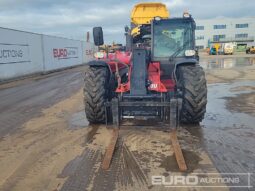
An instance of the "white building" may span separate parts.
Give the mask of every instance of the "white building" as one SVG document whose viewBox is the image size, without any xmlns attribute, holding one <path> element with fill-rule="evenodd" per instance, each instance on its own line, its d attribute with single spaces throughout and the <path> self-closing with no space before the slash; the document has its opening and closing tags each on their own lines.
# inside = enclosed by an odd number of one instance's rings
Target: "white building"
<svg viewBox="0 0 255 191">
<path fill-rule="evenodd" d="M 202 49 L 207 48 L 205 47 L 210 47 L 211 44 L 215 43 L 219 43 L 232 42 L 236 43 L 237 47 L 245 46 L 250 43 L 254 43 L 255 31 L 255 17 L 251 17 L 247 18 L 219 18 L 215 19 L 197 20 L 195 18 L 196 24 L 196 33 L 195 31 L 196 39 L 196 44 L 197 48 Z"/>
</svg>

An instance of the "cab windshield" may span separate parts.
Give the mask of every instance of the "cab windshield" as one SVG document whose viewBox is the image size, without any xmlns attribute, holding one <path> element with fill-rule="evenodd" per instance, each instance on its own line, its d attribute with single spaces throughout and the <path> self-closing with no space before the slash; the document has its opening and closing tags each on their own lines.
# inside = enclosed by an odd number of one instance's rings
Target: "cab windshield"
<svg viewBox="0 0 255 191">
<path fill-rule="evenodd" d="M 154 33 L 153 44 L 154 57 L 160 58 L 161 57 L 165 57 L 169 58 L 173 55 L 177 57 L 180 56 L 184 56 L 185 50 L 188 50 L 193 49 L 192 38 L 192 26 L 191 22 L 182 22 L 167 20 L 162 20 L 160 21 L 155 23 L 153 29 L 154 27 Z"/>
</svg>

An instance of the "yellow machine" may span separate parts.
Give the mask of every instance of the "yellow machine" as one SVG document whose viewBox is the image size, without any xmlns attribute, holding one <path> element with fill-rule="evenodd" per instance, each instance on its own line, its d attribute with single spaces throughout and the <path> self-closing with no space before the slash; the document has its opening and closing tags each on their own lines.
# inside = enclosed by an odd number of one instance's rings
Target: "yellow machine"
<svg viewBox="0 0 255 191">
<path fill-rule="evenodd" d="M 255 54 L 255 46 L 250 46 L 252 47 L 248 47 L 246 50 L 246 54 Z"/>
<path fill-rule="evenodd" d="M 218 52 L 221 45 L 218 43 L 217 43 L 212 46 L 215 48 L 216 48 L 216 52 Z"/>
<path fill-rule="evenodd" d="M 165 4 L 159 3 L 141 3 L 136 5 L 135 6 L 131 13 L 131 22 L 134 26 L 134 27 L 131 32 L 132 37 L 133 36 L 136 36 L 140 34 L 140 29 L 139 25 L 150 24 L 151 20 L 156 17 L 165 18 L 169 18 L 169 12 Z"/>
<path fill-rule="evenodd" d="M 219 52 L 219 50 L 221 46 L 219 43 L 218 43 L 211 45 L 211 46 L 208 53 L 210 54 L 208 55 L 217 55 Z"/>
<path fill-rule="evenodd" d="M 118 50 L 123 50 L 124 48 L 122 44 L 117 44 L 113 42 L 112 44 L 108 45 L 104 44 L 106 45 L 99 46 L 99 51 L 105 53 L 112 53 Z"/>
</svg>

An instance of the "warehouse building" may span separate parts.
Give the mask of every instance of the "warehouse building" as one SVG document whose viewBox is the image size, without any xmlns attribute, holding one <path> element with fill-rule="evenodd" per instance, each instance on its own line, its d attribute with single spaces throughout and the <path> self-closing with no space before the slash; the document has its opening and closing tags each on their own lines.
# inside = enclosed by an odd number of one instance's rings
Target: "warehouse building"
<svg viewBox="0 0 255 191">
<path fill-rule="evenodd" d="M 200 20 L 196 20 L 196 45 L 198 49 L 203 49 L 207 47 L 210 47 L 212 44 L 219 43 L 233 42 L 236 46 L 237 50 L 242 50 L 246 48 L 246 46 L 254 43 L 255 33 L 255 17 L 250 17 L 248 18 L 222 18 L 212 19 Z"/>
</svg>

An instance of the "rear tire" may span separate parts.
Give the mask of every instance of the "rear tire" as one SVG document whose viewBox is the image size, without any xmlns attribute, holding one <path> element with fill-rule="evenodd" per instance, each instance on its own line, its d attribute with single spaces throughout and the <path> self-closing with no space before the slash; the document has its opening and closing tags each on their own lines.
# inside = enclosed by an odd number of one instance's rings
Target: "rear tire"
<svg viewBox="0 0 255 191">
<path fill-rule="evenodd" d="M 109 76 L 109 72 L 108 68 L 104 67 L 90 67 L 86 70 L 85 74 L 84 83 L 84 101 L 86 117 L 90 123 L 104 123 L 105 121 L 105 108 L 104 104 L 108 99 L 109 92 L 108 89 Z"/>
<path fill-rule="evenodd" d="M 201 122 L 204 117 L 205 111 L 206 113 L 207 95 L 207 87 L 206 83 L 205 74 L 202 67 L 198 65 L 186 65 L 182 66 L 179 66 L 178 69 L 178 89 L 179 87 L 182 93 L 183 102 L 182 107 L 181 114 L 180 118 L 182 122 L 187 123 L 196 123 Z"/>
</svg>

